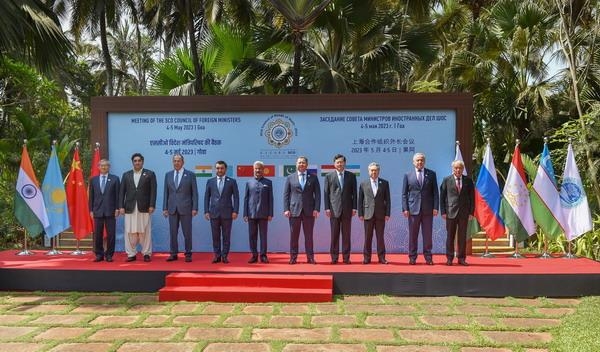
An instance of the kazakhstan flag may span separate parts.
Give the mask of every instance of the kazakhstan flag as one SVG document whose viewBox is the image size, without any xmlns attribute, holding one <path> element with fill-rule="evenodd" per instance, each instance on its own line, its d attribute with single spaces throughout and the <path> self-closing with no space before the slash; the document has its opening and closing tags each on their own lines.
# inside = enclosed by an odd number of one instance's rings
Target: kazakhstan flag
<svg viewBox="0 0 600 352">
<path fill-rule="evenodd" d="M 47 238 L 52 238 L 60 233 L 70 227 L 68 208 L 66 200 L 66 195 L 56 151 L 53 145 L 51 154 L 46 171 L 45 177 L 43 181 L 42 189 L 44 201 L 47 210 L 50 226 L 45 229 Z"/>
</svg>

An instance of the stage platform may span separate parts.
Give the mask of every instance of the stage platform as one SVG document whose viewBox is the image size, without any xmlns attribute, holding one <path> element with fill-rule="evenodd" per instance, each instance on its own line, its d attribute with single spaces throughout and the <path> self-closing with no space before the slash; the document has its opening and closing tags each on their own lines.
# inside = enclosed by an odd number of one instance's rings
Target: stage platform
<svg viewBox="0 0 600 352">
<path fill-rule="evenodd" d="M 230 264 L 211 264 L 212 253 L 194 253 L 192 263 L 184 263 L 182 254 L 177 262 L 166 262 L 167 253 L 155 253 L 149 263 L 143 261 L 140 255 L 136 262 L 127 262 L 125 253 L 117 253 L 112 263 L 104 262 L 94 263 L 92 253 L 76 257 L 65 251 L 63 255 L 47 256 L 45 251 L 36 251 L 30 256 L 17 256 L 15 250 L 0 251 L 0 291 L 29 291 L 156 292 L 165 285 L 165 275 L 175 272 L 218 273 L 332 274 L 334 294 L 381 294 L 411 296 L 539 297 L 573 297 L 593 295 L 600 295 L 600 263 L 586 258 L 570 259 L 559 258 L 543 259 L 532 257 L 517 259 L 499 255 L 494 258 L 468 257 L 469 266 L 445 266 L 445 256 L 439 255 L 434 256 L 435 266 L 425 265 L 423 258 L 419 257 L 416 265 L 408 265 L 407 254 L 387 254 L 388 265 L 378 264 L 374 255 L 375 262 L 367 265 L 362 264 L 362 254 L 352 254 L 352 264 L 330 264 L 329 254 L 316 254 L 317 265 L 305 264 L 305 256 L 301 254 L 297 265 L 288 265 L 289 257 L 287 253 L 270 253 L 268 264 L 248 264 L 249 253 L 230 253 Z"/>
</svg>

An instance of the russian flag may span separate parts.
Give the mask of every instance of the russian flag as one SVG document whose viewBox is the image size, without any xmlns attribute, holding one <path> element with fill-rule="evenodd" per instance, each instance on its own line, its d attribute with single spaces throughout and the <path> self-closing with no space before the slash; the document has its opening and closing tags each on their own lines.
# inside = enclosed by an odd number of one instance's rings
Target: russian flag
<svg viewBox="0 0 600 352">
<path fill-rule="evenodd" d="M 489 142 L 486 148 L 482 165 L 479 172 L 476 184 L 475 197 L 475 215 L 480 225 L 485 231 L 488 236 L 492 241 L 505 235 L 505 226 L 500 216 L 501 194 L 498 182 L 496 176 L 496 171 Z"/>
</svg>

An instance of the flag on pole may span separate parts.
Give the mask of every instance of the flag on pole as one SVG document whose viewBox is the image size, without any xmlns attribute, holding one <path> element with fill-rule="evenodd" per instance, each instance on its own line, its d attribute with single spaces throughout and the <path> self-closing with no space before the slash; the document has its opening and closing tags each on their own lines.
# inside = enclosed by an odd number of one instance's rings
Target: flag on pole
<svg viewBox="0 0 600 352">
<path fill-rule="evenodd" d="M 99 144 L 98 142 L 95 148 L 91 164 L 90 173 L 89 179 L 93 178 L 92 177 L 100 175 L 99 165 L 100 161 L 100 153 Z"/>
<path fill-rule="evenodd" d="M 488 142 L 484 155 L 483 163 L 480 169 L 476 184 L 475 195 L 475 215 L 480 225 L 485 231 L 487 235 L 492 241 L 505 235 L 505 228 L 499 213 L 501 200 L 501 195 L 496 175 L 496 171 L 492 155 L 491 147 Z"/>
<path fill-rule="evenodd" d="M 84 181 L 79 154 L 79 150 L 76 146 L 71 166 L 71 170 L 67 179 L 66 194 L 67 192 L 67 201 L 72 229 L 77 239 L 81 239 L 89 235 L 92 231 L 92 221 L 89 213 L 88 196 Z"/>
<path fill-rule="evenodd" d="M 459 141 L 456 141 L 455 156 L 454 160 L 456 161 L 457 160 L 463 161 L 464 164 L 464 159 L 463 159 L 460 147 L 460 145 Z M 465 166 L 462 173 L 465 177 L 467 175 L 467 171 L 466 166 Z"/>
<path fill-rule="evenodd" d="M 591 214 L 587 198 L 576 163 L 572 145 L 569 143 L 567 156 L 560 192 L 560 199 L 565 221 L 565 233 L 568 240 L 570 241 L 578 237 L 587 232 L 592 230 L 592 221 Z"/>
<path fill-rule="evenodd" d="M 475 217 L 470 217 L 468 221 L 467 232 L 467 236 L 470 238 L 481 231 L 481 229 Z M 463 159 L 460 147 L 460 142 L 456 140 L 455 156 L 454 161 L 458 160 L 463 162 L 464 165 L 464 159 Z M 467 174 L 466 165 L 463 170 L 463 175 L 466 176 Z"/>
<path fill-rule="evenodd" d="M 46 230 L 46 236 L 51 239 L 60 233 L 70 227 L 69 214 L 68 208 L 66 200 L 66 195 L 55 146 L 53 144 L 42 187 L 43 191 L 43 196 L 49 219 L 50 225 Z"/>
<path fill-rule="evenodd" d="M 564 232 L 562 225 L 563 221 L 563 216 L 559 193 L 555 179 L 554 172 L 547 144 L 544 144 L 543 152 L 540 157 L 540 162 L 537 171 L 533 186 L 533 191 L 531 194 L 531 201 L 533 213 L 535 221 L 549 239 L 556 239 L 560 234 Z"/>
<path fill-rule="evenodd" d="M 525 240 L 536 231 L 530 200 L 525 173 L 522 161 L 519 144 L 515 148 L 503 192 L 503 197 L 501 203 L 500 213 L 505 224 L 508 229 L 510 234 L 514 235 L 517 242 L 521 242 Z"/>
<path fill-rule="evenodd" d="M 44 204 L 43 196 L 36 177 L 33 168 L 26 146 L 27 145 L 23 145 L 21 161 L 16 186 L 16 193 L 14 199 L 14 208 L 15 216 L 19 222 L 32 236 L 36 236 L 42 233 L 50 225 L 46 208 Z"/>
</svg>

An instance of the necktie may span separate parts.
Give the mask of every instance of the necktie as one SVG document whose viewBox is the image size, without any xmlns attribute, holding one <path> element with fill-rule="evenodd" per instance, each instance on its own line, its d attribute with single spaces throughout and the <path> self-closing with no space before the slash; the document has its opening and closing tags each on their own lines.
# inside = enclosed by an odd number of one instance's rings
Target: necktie
<svg viewBox="0 0 600 352">
<path fill-rule="evenodd" d="M 456 184 L 457 190 L 460 194 L 461 188 L 461 180 L 460 178 L 456 178 Z"/>
<path fill-rule="evenodd" d="M 222 194 L 223 188 L 223 179 L 224 178 L 220 177 L 218 179 L 218 186 L 219 194 Z"/>
<path fill-rule="evenodd" d="M 422 170 L 418 170 L 418 182 L 421 187 L 423 184 L 423 174 Z"/>
<path fill-rule="evenodd" d="M 300 179 L 301 188 L 304 189 L 305 183 L 305 175 L 306 174 L 302 173 L 301 172 Z"/>
<path fill-rule="evenodd" d="M 343 175 L 343 171 L 342 173 L 338 173 L 338 178 L 340 185 L 341 188 L 343 188 L 344 180 Z"/>
<path fill-rule="evenodd" d="M 179 172 L 177 169 L 175 177 L 175 185 L 177 189 L 179 185 Z"/>
<path fill-rule="evenodd" d="M 372 180 L 372 186 L 373 194 L 375 195 L 377 194 L 378 186 L 377 182 L 376 180 Z"/>
<path fill-rule="evenodd" d="M 101 178 L 101 182 L 100 187 L 101 187 L 101 191 L 103 194 L 105 189 L 106 183 L 106 177 L 104 174 Z"/>
</svg>

